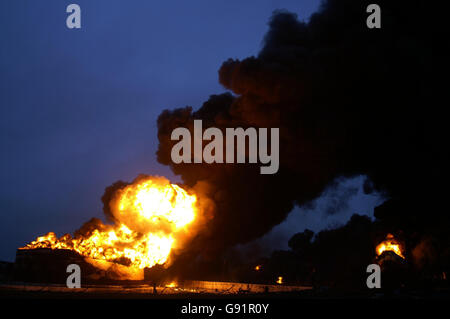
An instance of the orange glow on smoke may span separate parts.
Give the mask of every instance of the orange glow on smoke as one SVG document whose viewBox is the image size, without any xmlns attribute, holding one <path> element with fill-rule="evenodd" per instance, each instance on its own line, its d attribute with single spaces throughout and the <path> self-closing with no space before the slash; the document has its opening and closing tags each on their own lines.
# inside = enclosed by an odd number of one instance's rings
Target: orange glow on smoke
<svg viewBox="0 0 450 319">
<path fill-rule="evenodd" d="M 167 262 L 173 248 L 179 247 L 189 231 L 198 214 L 197 197 L 162 177 L 147 177 L 138 180 L 122 189 L 117 191 L 110 203 L 110 207 L 116 221 L 115 225 L 102 225 L 93 230 L 86 236 L 77 236 L 73 238 L 69 233 L 59 238 L 52 232 L 40 237 L 20 249 L 34 249 L 38 248 L 67 249 L 73 250 L 83 256 L 95 259 L 110 261 L 127 260 L 126 265 L 139 268 L 151 267 L 157 264 L 163 264 Z"/>
</svg>

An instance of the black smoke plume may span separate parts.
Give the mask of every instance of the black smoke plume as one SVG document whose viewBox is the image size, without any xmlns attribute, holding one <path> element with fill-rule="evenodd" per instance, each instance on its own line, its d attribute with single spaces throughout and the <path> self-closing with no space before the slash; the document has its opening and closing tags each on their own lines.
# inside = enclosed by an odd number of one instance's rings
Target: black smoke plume
<svg viewBox="0 0 450 319">
<path fill-rule="evenodd" d="M 364 188 L 366 192 L 378 191 L 384 193 L 390 200 L 376 211 L 376 217 L 393 227 L 402 228 L 411 233 L 418 229 L 442 238 L 448 243 L 446 228 L 450 217 L 441 209 L 445 195 L 440 182 L 447 163 L 445 155 L 445 117 L 442 113 L 443 105 L 436 102 L 436 94 L 432 87 L 434 45 L 430 36 L 435 29 L 429 18 L 433 16 L 428 9 L 431 5 L 408 1 L 378 1 L 382 12 L 382 29 L 369 29 L 366 25 L 368 1 L 330 0 L 324 2 L 307 23 L 299 21 L 294 13 L 279 10 L 272 15 L 260 54 L 242 60 L 230 59 L 224 62 L 218 72 L 220 83 L 230 92 L 211 96 L 197 111 L 190 106 L 164 111 L 158 118 L 158 162 L 169 166 L 191 187 L 201 184 L 206 194 L 217 204 L 214 216 L 202 234 L 191 244 L 192 251 L 210 253 L 260 237 L 285 219 L 295 205 L 302 205 L 318 197 L 335 178 L 365 174 L 368 178 Z M 175 142 L 170 139 L 171 131 L 177 127 L 186 127 L 193 131 L 193 119 L 203 119 L 203 129 L 210 127 L 280 127 L 280 169 L 276 175 L 259 175 L 259 164 L 174 164 L 170 158 L 171 149 Z M 415 234 L 415 240 L 418 244 L 423 236 Z"/>
</svg>

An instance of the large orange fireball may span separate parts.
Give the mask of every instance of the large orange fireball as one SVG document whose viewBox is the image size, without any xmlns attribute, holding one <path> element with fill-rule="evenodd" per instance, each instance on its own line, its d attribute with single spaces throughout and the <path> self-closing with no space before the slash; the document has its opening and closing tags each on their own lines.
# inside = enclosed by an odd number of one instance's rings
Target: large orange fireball
<svg viewBox="0 0 450 319">
<path fill-rule="evenodd" d="M 73 250 L 86 257 L 114 262 L 118 261 L 132 267 L 143 268 L 166 263 L 172 250 L 181 246 L 186 239 L 198 216 L 197 196 L 189 193 L 179 186 L 172 184 L 165 178 L 161 177 L 141 176 L 132 183 L 121 189 L 117 190 L 109 204 L 115 223 L 114 225 L 98 225 L 85 236 L 81 235 L 73 237 L 67 234 L 59 238 L 52 232 L 38 238 L 20 249 L 50 248 L 55 249 L 68 249 Z"/>
</svg>

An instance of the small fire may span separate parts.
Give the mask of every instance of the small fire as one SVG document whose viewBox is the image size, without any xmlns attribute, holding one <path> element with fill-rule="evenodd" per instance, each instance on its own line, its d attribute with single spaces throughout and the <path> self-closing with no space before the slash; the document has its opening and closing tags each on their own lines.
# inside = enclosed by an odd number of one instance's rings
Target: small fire
<svg viewBox="0 0 450 319">
<path fill-rule="evenodd" d="M 166 287 L 171 288 L 173 288 L 177 286 L 177 283 L 175 282 L 171 282 L 171 283 L 166 285 Z"/>
<path fill-rule="evenodd" d="M 117 191 L 109 204 L 115 220 L 115 225 L 95 225 L 94 229 L 85 235 L 72 236 L 67 234 L 59 238 L 52 231 L 19 249 L 34 249 L 38 248 L 67 249 L 73 250 L 83 256 L 105 261 L 126 261 L 126 265 L 140 269 L 166 263 L 173 248 L 179 248 L 187 237 L 198 214 L 197 197 L 179 186 L 172 184 L 166 179 L 162 177 L 140 176 L 132 183 Z"/>
<path fill-rule="evenodd" d="M 279 276 L 276 282 L 278 284 L 283 284 L 283 277 L 281 276 Z"/>
<path fill-rule="evenodd" d="M 385 240 L 378 245 L 377 244 L 376 251 L 377 255 L 381 255 L 384 251 L 391 251 L 393 252 L 405 260 L 400 243 L 396 240 L 392 234 L 388 234 Z"/>
<path fill-rule="evenodd" d="M 261 270 L 262 268 L 262 266 L 260 265 L 256 265 L 254 269 L 257 271 Z"/>
</svg>

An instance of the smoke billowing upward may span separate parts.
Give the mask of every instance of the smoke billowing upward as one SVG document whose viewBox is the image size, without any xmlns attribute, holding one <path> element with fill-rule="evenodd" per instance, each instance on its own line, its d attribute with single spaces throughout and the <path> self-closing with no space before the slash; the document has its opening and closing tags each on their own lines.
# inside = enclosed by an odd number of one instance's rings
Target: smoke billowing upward
<svg viewBox="0 0 450 319">
<path fill-rule="evenodd" d="M 319 196 L 326 186 L 337 177 L 366 174 L 369 178 L 364 191 L 381 191 L 402 202 L 403 208 L 413 215 L 421 214 L 426 210 L 429 218 L 434 213 L 443 192 L 437 184 L 444 161 L 440 159 L 443 138 L 438 106 L 432 103 L 429 79 L 431 72 L 431 43 L 427 36 L 430 26 L 420 20 L 425 13 L 422 6 L 403 1 L 379 1 L 382 11 L 382 29 L 367 29 L 365 9 L 370 2 L 329 0 L 323 3 L 319 12 L 311 16 L 309 23 L 298 21 L 295 14 L 283 11 L 273 12 L 260 54 L 242 60 L 230 59 L 223 63 L 218 73 L 220 83 L 231 92 L 212 96 L 197 110 L 187 107 L 164 111 L 158 119 L 158 161 L 171 167 L 191 187 L 199 186 L 216 203 L 216 211 L 207 228 L 196 240 L 198 247 L 215 250 L 254 239 L 264 234 L 283 220 L 295 205 L 301 205 Z M 280 127 L 280 169 L 276 175 L 259 175 L 259 164 L 173 164 L 170 154 L 174 142 L 169 137 L 175 127 L 188 127 L 192 132 L 194 119 L 203 119 L 203 128 L 212 127 Z"/>
</svg>

